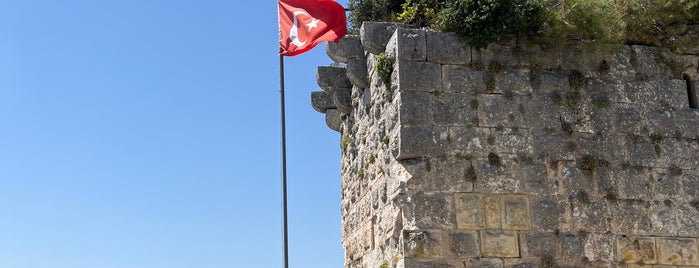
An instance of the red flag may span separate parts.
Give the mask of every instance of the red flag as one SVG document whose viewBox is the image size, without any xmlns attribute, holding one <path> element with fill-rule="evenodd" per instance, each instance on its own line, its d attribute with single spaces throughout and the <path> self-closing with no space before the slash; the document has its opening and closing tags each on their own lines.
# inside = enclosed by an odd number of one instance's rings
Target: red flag
<svg viewBox="0 0 699 268">
<path fill-rule="evenodd" d="M 280 42 L 280 54 L 286 56 L 294 56 L 305 52 L 311 49 L 321 42 L 330 41 L 338 42 L 346 33 L 346 17 L 344 7 L 334 1 L 328 0 L 278 0 L 279 10 Z"/>
</svg>

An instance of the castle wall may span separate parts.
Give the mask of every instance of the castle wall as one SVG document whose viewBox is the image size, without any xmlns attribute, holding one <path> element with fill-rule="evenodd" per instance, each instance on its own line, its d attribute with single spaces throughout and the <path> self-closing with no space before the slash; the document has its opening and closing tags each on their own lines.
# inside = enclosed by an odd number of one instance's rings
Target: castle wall
<svg viewBox="0 0 699 268">
<path fill-rule="evenodd" d="M 452 34 L 420 29 L 409 29 L 386 23 L 364 23 L 358 36 L 346 36 L 340 43 L 328 45 L 328 55 L 344 67 L 318 67 L 318 83 L 324 91 L 312 93 L 312 105 L 325 114 L 328 126 L 341 134 L 342 160 L 342 235 L 347 267 L 699 267 L 699 109 L 696 109 L 699 50 L 678 54 L 665 49 L 641 46 L 624 46 L 611 53 L 589 51 L 574 44 L 550 51 L 527 41 L 496 44 L 482 50 L 471 49 Z"/>
</svg>

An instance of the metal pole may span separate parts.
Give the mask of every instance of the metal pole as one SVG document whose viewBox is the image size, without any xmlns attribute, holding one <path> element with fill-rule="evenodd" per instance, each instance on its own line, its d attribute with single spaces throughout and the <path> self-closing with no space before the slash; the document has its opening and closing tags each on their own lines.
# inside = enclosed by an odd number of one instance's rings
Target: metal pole
<svg viewBox="0 0 699 268">
<path fill-rule="evenodd" d="M 284 71 L 284 59 L 282 55 L 280 55 L 280 84 L 281 116 L 281 136 L 282 158 L 282 189 L 283 231 L 283 267 L 288 268 L 288 235 L 287 212 L 287 179 L 286 156 L 286 133 L 285 112 Z"/>
</svg>

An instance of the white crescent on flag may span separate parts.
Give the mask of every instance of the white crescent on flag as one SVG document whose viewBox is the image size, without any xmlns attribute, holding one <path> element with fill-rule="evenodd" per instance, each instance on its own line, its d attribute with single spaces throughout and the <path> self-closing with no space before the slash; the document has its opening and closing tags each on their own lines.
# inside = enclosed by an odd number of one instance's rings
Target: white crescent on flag
<svg viewBox="0 0 699 268">
<path fill-rule="evenodd" d="M 298 47 L 302 47 L 306 42 L 305 40 L 300 42 L 299 38 L 298 33 L 298 21 L 297 16 L 302 14 L 308 16 L 309 16 L 306 12 L 302 11 L 294 11 L 293 14 L 293 24 L 290 30 L 289 34 L 292 44 Z"/>
</svg>

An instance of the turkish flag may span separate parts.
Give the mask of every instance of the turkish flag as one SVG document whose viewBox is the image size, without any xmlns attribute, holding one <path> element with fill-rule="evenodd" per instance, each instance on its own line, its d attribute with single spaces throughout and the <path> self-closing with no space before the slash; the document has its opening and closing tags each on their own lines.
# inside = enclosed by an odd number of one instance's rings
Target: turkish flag
<svg viewBox="0 0 699 268">
<path fill-rule="evenodd" d="M 338 42 L 346 33 L 346 17 L 344 7 L 334 1 L 328 0 L 278 0 L 279 12 L 280 40 L 280 54 L 286 56 L 294 56 L 305 52 L 311 49 L 321 42 L 330 41 Z"/>
</svg>

